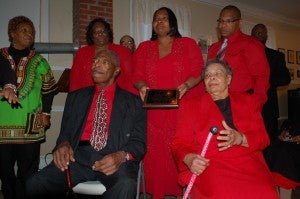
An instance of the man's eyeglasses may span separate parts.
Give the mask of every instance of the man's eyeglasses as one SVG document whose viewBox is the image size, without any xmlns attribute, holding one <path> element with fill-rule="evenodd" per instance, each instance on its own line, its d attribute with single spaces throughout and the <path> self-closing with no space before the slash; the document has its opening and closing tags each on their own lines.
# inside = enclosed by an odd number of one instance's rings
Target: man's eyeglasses
<svg viewBox="0 0 300 199">
<path fill-rule="evenodd" d="M 219 19 L 216 21 L 220 24 L 224 23 L 227 24 L 233 23 L 233 22 L 241 20 L 238 18 L 236 19 L 227 19 L 225 20 Z"/>
</svg>

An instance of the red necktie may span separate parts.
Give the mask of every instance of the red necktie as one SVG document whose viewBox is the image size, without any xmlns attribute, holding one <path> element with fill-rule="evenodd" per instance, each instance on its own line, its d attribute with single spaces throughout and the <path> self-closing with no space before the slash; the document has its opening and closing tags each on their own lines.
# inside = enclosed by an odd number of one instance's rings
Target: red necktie
<svg viewBox="0 0 300 199">
<path fill-rule="evenodd" d="M 97 99 L 96 104 L 92 131 L 92 135 L 90 141 L 91 145 L 93 146 L 96 151 L 98 151 L 102 149 L 106 146 L 107 142 L 108 133 L 107 120 L 107 105 L 106 98 L 103 90 L 102 89 Z"/>
</svg>

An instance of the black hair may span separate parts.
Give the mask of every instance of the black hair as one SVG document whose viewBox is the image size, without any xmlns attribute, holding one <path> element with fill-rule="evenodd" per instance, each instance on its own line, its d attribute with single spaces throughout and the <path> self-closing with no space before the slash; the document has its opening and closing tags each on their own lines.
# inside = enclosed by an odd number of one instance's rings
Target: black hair
<svg viewBox="0 0 300 199">
<path fill-rule="evenodd" d="M 113 32 L 111 28 L 109 23 L 104 19 L 99 17 L 100 18 L 97 18 L 91 21 L 87 27 L 86 32 L 86 40 L 88 45 L 92 45 L 94 44 L 93 37 L 93 28 L 96 23 L 102 23 L 104 25 L 106 32 L 107 30 L 109 42 L 113 43 Z"/>
<path fill-rule="evenodd" d="M 162 10 L 166 10 L 168 14 L 170 29 L 171 29 L 169 34 L 172 36 L 177 37 L 175 38 L 181 37 L 181 34 L 179 33 L 177 19 L 173 11 L 169 8 L 165 7 L 162 7 L 160 8 L 154 12 L 153 19 L 154 22 L 157 12 Z M 153 27 L 152 26 L 152 31 L 151 40 L 156 40 L 157 38 L 157 34 L 155 32 Z"/>
<path fill-rule="evenodd" d="M 237 18 L 240 19 L 241 19 L 241 12 L 239 8 L 233 5 L 227 5 L 229 6 L 225 6 L 221 11 L 221 13 L 226 10 L 230 10 L 235 12 L 237 14 Z"/>
</svg>

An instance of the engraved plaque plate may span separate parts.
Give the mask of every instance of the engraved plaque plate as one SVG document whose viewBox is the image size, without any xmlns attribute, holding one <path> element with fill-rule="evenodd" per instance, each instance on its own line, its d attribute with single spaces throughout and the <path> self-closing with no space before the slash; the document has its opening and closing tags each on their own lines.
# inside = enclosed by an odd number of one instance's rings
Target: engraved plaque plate
<svg viewBox="0 0 300 199">
<path fill-rule="evenodd" d="M 177 108 L 179 105 L 179 91 L 176 89 L 147 89 L 144 103 L 144 107 L 149 108 Z"/>
</svg>

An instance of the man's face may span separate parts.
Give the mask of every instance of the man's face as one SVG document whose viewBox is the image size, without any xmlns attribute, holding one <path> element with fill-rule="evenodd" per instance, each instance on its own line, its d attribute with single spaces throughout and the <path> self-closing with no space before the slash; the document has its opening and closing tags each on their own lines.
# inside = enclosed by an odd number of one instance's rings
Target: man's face
<svg viewBox="0 0 300 199">
<path fill-rule="evenodd" d="M 252 30 L 251 35 L 252 36 L 256 38 L 264 44 L 266 43 L 267 39 L 267 29 L 265 27 L 261 26 L 257 26 Z"/>
<path fill-rule="evenodd" d="M 101 53 L 97 55 L 92 66 L 92 77 L 95 83 L 100 85 L 103 88 L 114 83 L 115 79 L 118 74 L 120 70 L 120 67 L 116 66 L 116 62 L 110 54 L 106 52 L 101 52 Z"/>
<path fill-rule="evenodd" d="M 235 11 L 231 10 L 225 10 L 221 12 L 218 21 L 218 28 L 222 37 L 228 37 L 232 35 L 238 30 L 240 29 L 240 19 L 238 15 Z"/>
</svg>

